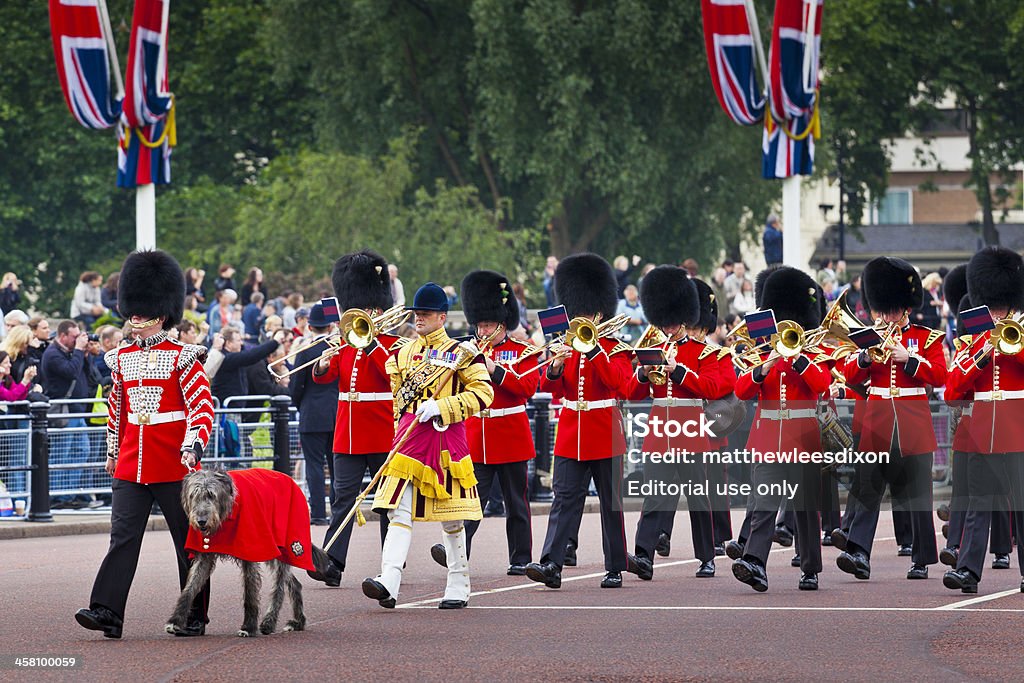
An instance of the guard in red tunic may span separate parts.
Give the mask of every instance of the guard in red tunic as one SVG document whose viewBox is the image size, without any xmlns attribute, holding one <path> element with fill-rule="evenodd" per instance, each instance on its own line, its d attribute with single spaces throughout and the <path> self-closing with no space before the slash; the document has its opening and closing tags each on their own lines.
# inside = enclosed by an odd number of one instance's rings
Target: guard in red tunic
<svg viewBox="0 0 1024 683">
<path fill-rule="evenodd" d="M 760 458 L 753 466 L 751 478 L 755 497 L 750 518 L 750 535 L 743 549 L 743 556 L 734 562 L 732 569 L 735 577 L 760 592 L 767 591 L 768 581 L 765 569 L 774 534 L 776 516 L 783 499 L 794 513 L 802 574 L 798 586 L 800 590 L 817 590 L 821 563 L 821 534 L 819 513 L 820 465 L 798 461 L 799 454 L 821 451 L 821 435 L 816 413 L 817 399 L 828 392 L 831 381 L 827 366 L 808 348 L 791 357 L 779 357 L 777 353 L 764 354 L 765 362 L 737 378 L 735 394 L 743 401 L 758 397 L 758 406 L 746 447 Z M 819 290 L 812 278 L 795 268 L 781 267 L 764 281 L 761 308 L 774 310 L 776 321 L 794 321 L 808 331 L 820 325 L 822 312 L 818 299 Z"/>
<path fill-rule="evenodd" d="M 723 389 L 716 351 L 687 336 L 687 329 L 699 320 L 700 306 L 696 287 L 685 270 L 675 266 L 659 266 L 644 276 L 639 297 L 647 320 L 665 336 L 666 341 L 657 345 L 665 355 L 666 363 L 659 367 L 640 364 L 632 377 L 627 393 L 628 399 L 636 401 L 652 399 L 652 406 L 646 422 L 648 433 L 644 439 L 641 456 L 645 482 L 652 490 L 645 497 L 635 540 L 635 554 L 628 557 L 628 570 L 643 580 L 652 580 L 654 553 L 665 516 L 674 516 L 679 497 L 678 485 L 685 485 L 694 551 L 701 563 L 696 574 L 700 579 L 714 577 L 714 532 L 709 493 L 704 487 L 709 482 L 703 455 L 711 449 L 710 440 L 704 428 L 704 401 L 722 398 Z M 661 489 L 666 485 L 673 486 L 669 493 Z"/>
<path fill-rule="evenodd" d="M 475 331 L 494 390 L 494 399 L 490 406 L 466 420 L 466 429 L 480 500 L 488 500 L 495 480 L 500 487 L 506 507 L 506 528 L 509 556 L 508 576 L 524 575 L 532 556 L 532 536 L 528 489 L 528 463 L 536 454 L 531 427 L 525 405 L 536 392 L 539 380 L 537 348 L 525 342 L 513 339 L 508 334 L 520 325 L 518 304 L 507 277 L 495 271 L 477 270 L 468 274 L 461 283 L 461 301 L 468 324 Z M 468 557 L 480 520 L 468 520 L 466 524 Z M 431 547 L 432 557 L 443 566 L 448 566 L 443 543 Z"/>
<path fill-rule="evenodd" d="M 338 526 L 352 506 L 360 490 L 366 473 L 375 474 L 383 464 L 394 438 L 393 403 L 390 380 L 385 368 L 390 351 L 397 346 L 398 337 L 384 333 L 379 335 L 367 346 L 359 350 L 345 343 L 338 354 L 319 363 L 313 371 L 313 381 L 319 384 L 338 383 L 339 391 L 334 436 L 334 497 L 331 522 L 326 533 L 325 542 L 334 537 Z M 332 275 L 332 284 L 341 309 L 361 309 L 374 316 L 393 306 L 387 261 L 381 255 L 369 250 L 343 255 L 335 263 Z M 353 525 L 348 524 L 326 551 L 332 562 L 323 575 L 326 585 L 338 587 L 344 571 Z M 380 515 L 380 535 L 382 545 L 387 532 L 388 517 Z"/>
<path fill-rule="evenodd" d="M 110 546 L 96 577 L 88 609 L 79 610 L 75 619 L 85 628 L 102 631 L 106 637 L 120 638 L 127 597 L 137 567 L 142 541 L 153 503 L 157 502 L 167 522 L 176 550 L 180 587 L 184 587 L 190 566 L 185 546 L 189 526 L 180 499 L 183 478 L 198 462 L 210 438 L 214 416 L 208 377 L 203 370 L 204 348 L 168 339 L 167 331 L 182 320 L 186 281 L 178 263 L 165 252 L 156 250 L 130 253 L 121 269 L 118 307 L 134 330 L 131 340 L 104 356 L 114 379 L 108 402 L 106 471 L 113 476 Z M 209 585 L 197 595 L 184 630 L 175 635 L 202 635 L 206 629 Z"/>
<path fill-rule="evenodd" d="M 586 483 L 592 476 L 599 495 L 606 575 L 600 585 L 605 588 L 621 588 L 621 572 L 627 569 L 627 552 L 622 506 L 622 456 L 625 451 L 625 438 L 618 400 L 624 397 L 632 376 L 631 347 L 606 337 L 598 337 L 591 350 L 583 352 L 559 343 L 551 348 L 557 359 L 550 364 L 541 380 L 540 389 L 561 400 L 563 405 L 556 432 L 553 469 L 553 500 L 540 562 L 527 565 L 526 573 L 529 578 L 552 588 L 559 588 L 568 539 L 579 527 L 587 494 Z M 556 293 L 571 318 L 580 317 L 599 322 L 614 317 L 617 306 L 616 280 L 610 265 L 597 254 L 585 253 L 567 257 L 560 262 L 555 273 Z"/>
<path fill-rule="evenodd" d="M 837 567 L 863 580 L 870 578 L 870 557 L 883 495 L 887 484 L 895 490 L 894 496 L 903 493 L 909 507 L 913 534 L 912 563 L 907 579 L 927 579 L 929 565 L 938 562 L 932 507 L 932 460 L 936 443 L 928 399 L 929 388 L 942 386 L 947 378 L 941 332 L 908 322 L 909 312 L 921 306 L 923 288 L 918 274 L 911 264 L 899 258 L 877 257 L 866 264 L 862 278 L 869 308 L 887 324 L 897 324 L 899 328 L 894 341 L 888 347 L 891 353 L 887 360 L 878 359 L 866 350 L 848 357 L 840 369 L 849 383 L 869 385 L 859 446 L 860 451 L 888 454 L 888 461 L 859 463 L 860 496 L 847 503 L 854 506 L 846 551 L 837 556 Z"/>
<path fill-rule="evenodd" d="M 972 410 L 966 428 L 966 440 L 969 501 L 956 569 L 946 572 L 942 582 L 948 588 L 976 594 L 982 573 L 993 510 L 998 510 L 996 499 L 1009 496 L 1013 528 L 1018 531 L 1018 564 L 1024 576 L 1024 545 L 1020 541 L 1019 529 L 1024 529 L 1024 441 L 1024 356 L 1021 352 L 1019 321 L 1024 310 L 1024 260 L 1014 251 L 1000 247 L 987 247 L 975 255 L 967 265 L 968 292 L 973 306 L 988 306 L 993 318 L 1004 324 L 1018 325 L 1007 338 L 1001 339 L 990 330 L 976 335 L 968 348 L 957 357 L 948 382 L 952 397 L 962 397 L 973 391 Z"/>
</svg>

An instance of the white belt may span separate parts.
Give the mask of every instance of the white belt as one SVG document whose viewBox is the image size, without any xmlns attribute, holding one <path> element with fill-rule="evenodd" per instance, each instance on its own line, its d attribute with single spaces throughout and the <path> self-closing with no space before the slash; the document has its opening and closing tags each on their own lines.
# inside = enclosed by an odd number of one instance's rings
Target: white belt
<svg viewBox="0 0 1024 683">
<path fill-rule="evenodd" d="M 139 425 L 153 425 L 185 420 L 187 414 L 183 411 L 171 411 L 173 412 L 155 413 L 129 413 L 127 417 L 130 424 Z"/>
<path fill-rule="evenodd" d="M 675 398 L 664 397 L 660 398 L 655 398 L 651 401 L 653 406 L 664 407 L 673 407 L 677 406 L 684 407 L 703 407 L 703 400 L 695 398 Z"/>
<path fill-rule="evenodd" d="M 522 413 L 526 412 L 526 405 L 519 405 L 507 408 L 486 409 L 479 411 L 476 415 L 476 417 L 485 418 L 493 418 Z"/>
<path fill-rule="evenodd" d="M 815 409 L 798 409 L 794 410 L 786 409 L 781 410 L 762 410 L 759 415 L 760 418 L 775 420 L 785 420 L 799 418 L 814 418 L 817 414 Z"/>
<path fill-rule="evenodd" d="M 1024 398 L 1024 390 L 999 390 L 997 391 L 982 391 L 974 393 L 974 400 L 988 401 L 1014 399 L 1019 399 Z"/>
<path fill-rule="evenodd" d="M 901 396 L 925 395 L 927 390 L 923 387 L 895 387 L 891 389 L 886 387 L 869 387 L 869 394 L 880 396 L 887 399 L 895 398 Z"/>
<path fill-rule="evenodd" d="M 393 401 L 393 394 L 389 392 L 339 392 L 339 400 L 349 402 L 376 401 Z"/>
<path fill-rule="evenodd" d="M 617 399 L 604 399 L 606 400 L 588 401 L 582 400 L 574 401 L 564 400 L 562 404 L 563 408 L 575 411 L 585 411 L 604 408 L 614 407 L 617 403 Z"/>
</svg>

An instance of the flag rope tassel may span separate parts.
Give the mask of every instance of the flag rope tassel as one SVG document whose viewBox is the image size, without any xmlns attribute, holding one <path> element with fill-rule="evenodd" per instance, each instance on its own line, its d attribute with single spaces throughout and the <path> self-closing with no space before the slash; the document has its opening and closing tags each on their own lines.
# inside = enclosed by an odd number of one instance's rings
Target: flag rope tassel
<svg viewBox="0 0 1024 683">
<path fill-rule="evenodd" d="M 174 99 L 171 95 L 171 106 L 167 115 L 167 122 L 161 135 L 158 140 L 151 142 L 147 140 L 140 128 L 134 128 L 137 137 L 141 144 L 147 148 L 154 149 L 162 146 L 167 139 L 170 147 L 176 147 L 176 116 L 175 118 L 176 104 Z"/>
<path fill-rule="evenodd" d="M 777 124 L 786 136 L 791 140 L 797 142 L 804 140 L 810 135 L 815 139 L 820 139 L 821 135 L 820 116 L 819 111 L 818 96 L 816 96 L 811 118 L 805 130 L 797 134 L 791 133 L 783 123 L 776 121 L 774 116 L 770 116 L 766 117 L 766 126 L 770 135 Z"/>
</svg>

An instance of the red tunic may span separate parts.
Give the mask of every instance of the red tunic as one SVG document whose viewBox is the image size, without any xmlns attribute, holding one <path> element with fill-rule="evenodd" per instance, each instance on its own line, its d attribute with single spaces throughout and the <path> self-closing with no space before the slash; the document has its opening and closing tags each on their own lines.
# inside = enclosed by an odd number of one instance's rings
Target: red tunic
<svg viewBox="0 0 1024 683">
<path fill-rule="evenodd" d="M 202 532 L 190 527 L 185 547 L 194 552 L 207 552 L 223 554 L 251 562 L 263 562 L 276 559 L 301 569 L 314 570 L 310 532 L 310 519 L 306 500 L 302 491 L 288 475 L 272 470 L 256 469 L 228 471 L 236 490 L 236 498 L 231 512 L 216 533 L 208 537 Z"/>
<path fill-rule="evenodd" d="M 966 452 L 991 453 L 1006 453 L 1024 451 L 1024 354 L 1012 355 L 1000 354 L 997 348 L 979 367 L 967 358 L 981 356 L 982 348 L 991 335 L 989 330 L 973 339 L 969 348 L 957 356 L 957 361 L 949 374 L 946 393 L 947 402 L 971 400 L 970 415 L 963 417 L 957 431 L 954 448 Z M 961 366 L 969 367 L 966 372 Z"/>
<path fill-rule="evenodd" d="M 621 413 L 615 402 L 624 397 L 632 374 L 630 347 L 615 340 L 601 337 L 598 346 L 590 359 L 575 351 L 565 360 L 562 374 L 553 378 L 546 372 L 540 381 L 540 390 L 551 393 L 554 398 L 562 401 L 555 441 L 554 455 L 581 461 L 604 459 L 624 454 L 625 442 Z M 598 407 L 590 404 L 599 401 Z"/>
<path fill-rule="evenodd" d="M 488 356 L 500 363 L 490 379 L 494 390 L 494 399 L 488 408 L 466 420 L 467 437 L 473 462 L 484 464 L 504 464 L 528 460 L 536 456 L 531 426 L 525 409 L 526 403 L 536 392 L 539 383 L 538 356 L 530 344 L 506 337 L 503 342 L 495 346 L 488 352 Z M 498 415 L 493 413 L 510 410 L 516 412 Z M 514 370 L 520 377 L 508 370 Z"/>
<path fill-rule="evenodd" d="M 716 353 L 719 375 L 719 379 L 723 393 L 722 397 L 734 393 L 737 378 L 731 355 L 726 348 L 709 345 L 709 348 L 713 348 Z M 710 439 L 711 449 L 720 451 L 728 448 L 728 443 L 729 439 L 728 434 Z"/>
<path fill-rule="evenodd" d="M 350 454 L 386 453 L 390 450 L 394 435 L 393 399 L 391 395 L 390 378 L 384 368 L 390 351 L 398 338 L 391 335 L 382 334 L 377 337 L 377 342 L 369 353 L 346 344 L 339 353 L 331 358 L 329 367 L 323 375 L 312 374 L 314 383 L 326 384 L 338 379 L 339 395 L 333 449 L 335 453 Z"/>
<path fill-rule="evenodd" d="M 108 352 L 104 358 L 112 371 L 113 383 L 108 402 L 107 454 L 118 458 L 113 478 L 144 484 L 179 481 L 188 473 L 181 461 L 182 449 L 205 449 L 210 439 L 214 417 L 209 381 L 200 360 L 206 349 L 166 338 L 166 332 L 155 337 L 143 342 L 145 348 L 134 342 Z"/>
<path fill-rule="evenodd" d="M 716 351 L 693 339 L 685 338 L 675 342 L 677 369 L 665 384 L 657 385 L 648 380 L 644 367 L 640 366 L 631 377 L 627 390 L 627 397 L 631 400 L 655 399 L 648 418 L 659 418 L 665 423 L 671 420 L 681 425 L 700 425 L 704 409 L 704 401 L 722 398 L 732 388 L 732 382 L 727 382 L 721 371 Z M 644 440 L 643 447 L 644 452 L 666 452 L 671 448 L 700 453 L 711 450 L 711 442 L 707 435 L 697 430 L 692 437 L 683 433 L 677 436 L 671 436 L 664 430 L 656 431 L 652 426 Z"/>
<path fill-rule="evenodd" d="M 815 412 L 818 398 L 827 392 L 831 383 L 830 373 L 823 366 L 809 361 L 802 354 L 793 359 L 779 359 L 760 383 L 754 380 L 755 369 L 745 373 L 737 379 L 735 393 L 742 401 L 758 397 L 758 403 L 747 445 L 747 449 L 773 453 L 789 452 L 795 449 L 808 452 L 821 451 L 820 427 Z M 763 416 L 764 411 L 776 411 L 772 416 Z"/>
<path fill-rule="evenodd" d="M 919 325 L 908 325 L 902 332 L 901 343 L 914 353 L 905 365 L 891 359 L 886 363 L 871 363 L 865 367 L 860 364 L 860 354 L 848 357 L 841 370 L 848 383 L 864 384 L 870 382 L 869 394 L 865 407 L 859 448 L 864 451 L 887 452 L 891 448 L 894 430 L 898 433 L 900 451 L 904 456 L 934 452 L 937 444 L 932 423 L 927 393 L 929 388 L 944 385 L 947 375 L 941 340 L 941 333 Z"/>
</svg>

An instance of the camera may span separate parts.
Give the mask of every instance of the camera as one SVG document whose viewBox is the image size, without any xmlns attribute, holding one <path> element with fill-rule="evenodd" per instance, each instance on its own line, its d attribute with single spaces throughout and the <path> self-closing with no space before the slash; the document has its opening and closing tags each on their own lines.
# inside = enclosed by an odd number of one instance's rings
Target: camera
<svg viewBox="0 0 1024 683">
<path fill-rule="evenodd" d="M 99 335 L 94 333 L 87 334 L 87 338 L 89 342 L 99 342 Z"/>
</svg>

